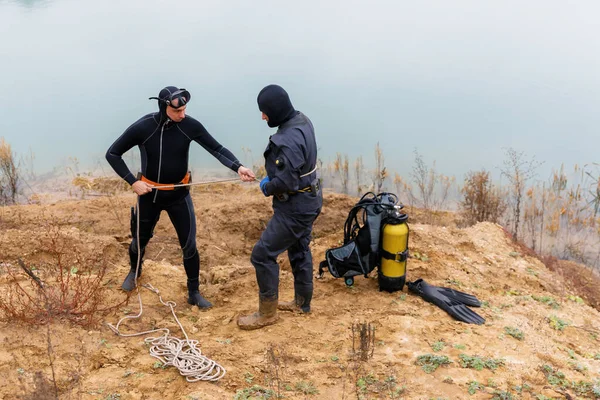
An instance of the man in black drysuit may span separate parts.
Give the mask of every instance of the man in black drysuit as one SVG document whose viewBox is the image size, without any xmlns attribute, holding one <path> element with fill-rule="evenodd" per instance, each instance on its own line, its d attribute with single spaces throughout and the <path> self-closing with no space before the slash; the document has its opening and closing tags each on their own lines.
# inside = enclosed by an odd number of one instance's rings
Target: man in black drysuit
<svg viewBox="0 0 600 400">
<path fill-rule="evenodd" d="M 321 211 L 322 197 L 316 170 L 317 158 L 317 148 L 313 125 L 303 113 L 295 110 L 285 90 L 278 85 L 270 85 L 261 90 L 257 98 L 259 109 L 262 113 L 262 119 L 267 121 L 269 127 L 278 127 L 277 132 L 271 136 L 264 155 L 267 176 L 259 183 L 264 196 L 273 196 L 273 206 L 274 214 L 252 251 L 251 262 L 255 268 L 259 291 L 259 311 L 253 314 L 239 317 L 237 322 L 240 329 L 250 330 L 273 324 L 278 320 L 277 309 L 291 311 L 309 312 L 313 291 L 313 268 L 311 251 L 309 247 L 313 223 Z M 293 301 L 278 303 L 279 269 L 276 256 L 287 250 L 294 278 L 295 297 Z"/>
<path fill-rule="evenodd" d="M 255 181 L 255 176 L 251 170 L 244 167 L 233 154 L 214 139 L 199 121 L 185 114 L 186 105 L 192 97 L 187 90 L 169 86 L 161 90 L 158 97 L 150 98 L 158 100 L 159 111 L 144 116 L 134 123 L 111 145 L 106 154 L 106 159 L 119 176 L 128 182 L 139 197 L 139 242 L 140 248 L 138 278 L 142 271 L 142 259 L 148 242 L 163 210 L 167 211 L 176 231 L 183 254 L 183 263 L 187 277 L 188 303 L 203 309 L 209 308 L 213 305 L 199 293 L 199 256 L 196 245 L 196 223 L 193 204 L 188 187 L 163 190 L 152 189 L 158 184 L 175 184 L 187 181 L 189 148 L 192 141 L 198 143 L 225 166 L 236 172 L 243 181 Z M 132 222 L 132 233 L 133 239 L 129 248 L 130 270 L 122 285 L 122 290 L 129 291 L 134 290 L 136 284 L 135 273 L 138 260 L 138 246 L 135 227 Z M 135 146 L 139 146 L 141 157 L 141 175 L 140 180 L 133 175 L 123 160 L 122 155 Z"/>
</svg>

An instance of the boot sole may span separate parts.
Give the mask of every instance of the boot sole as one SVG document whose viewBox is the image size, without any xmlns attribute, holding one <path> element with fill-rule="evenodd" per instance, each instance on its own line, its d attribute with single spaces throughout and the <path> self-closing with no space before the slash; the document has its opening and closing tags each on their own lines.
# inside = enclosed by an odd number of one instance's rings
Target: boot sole
<svg viewBox="0 0 600 400">
<path fill-rule="evenodd" d="M 188 300 L 188 304 L 196 306 L 201 310 L 207 310 L 213 308 L 213 307 L 212 303 L 211 305 L 206 307 L 202 307 L 189 299 Z"/>
<path fill-rule="evenodd" d="M 246 331 L 260 329 L 267 326 L 273 325 L 279 321 L 279 317 L 276 317 L 276 318 L 263 323 L 260 323 L 252 325 L 240 325 L 238 321 L 238 327 L 242 330 L 248 330 Z"/>
</svg>

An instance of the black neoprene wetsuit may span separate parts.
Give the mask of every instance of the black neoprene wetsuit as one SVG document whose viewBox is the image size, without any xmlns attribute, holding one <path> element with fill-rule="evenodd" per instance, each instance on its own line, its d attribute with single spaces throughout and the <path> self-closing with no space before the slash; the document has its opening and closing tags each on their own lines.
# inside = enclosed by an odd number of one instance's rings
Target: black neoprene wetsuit
<svg viewBox="0 0 600 400">
<path fill-rule="evenodd" d="M 136 177 L 129 169 L 121 156 L 135 146 L 139 146 L 141 157 L 141 172 L 146 178 L 157 183 L 178 183 L 183 179 L 188 171 L 189 146 L 194 140 L 227 167 L 236 172 L 241 164 L 235 156 L 210 135 L 201 123 L 188 115 L 180 122 L 172 122 L 162 111 L 144 116 L 134 123 L 111 145 L 106 154 L 106 159 L 119 176 L 131 184 L 137 181 Z M 142 255 L 163 210 L 167 211 L 176 230 L 183 253 L 183 261 L 187 276 L 189 291 L 198 290 L 199 260 L 196 244 L 196 223 L 193 204 L 187 188 L 172 190 L 155 190 L 139 197 L 139 220 L 140 246 Z M 138 255 L 135 229 L 132 233 L 133 239 L 129 249 L 131 269 L 135 271 Z"/>
<path fill-rule="evenodd" d="M 115 171 L 131 185 L 137 180 L 122 159 L 123 154 L 135 146 L 139 146 L 141 158 L 141 173 L 150 180 L 159 183 L 176 183 L 181 181 L 188 171 L 189 146 L 191 142 L 195 141 L 227 167 L 236 172 L 241 164 L 234 155 L 211 136 L 200 122 L 188 115 L 180 122 L 176 123 L 157 112 L 142 117 L 128 128 L 113 144 L 106 153 L 106 158 Z M 167 192 L 162 190 L 161 195 Z"/>
</svg>

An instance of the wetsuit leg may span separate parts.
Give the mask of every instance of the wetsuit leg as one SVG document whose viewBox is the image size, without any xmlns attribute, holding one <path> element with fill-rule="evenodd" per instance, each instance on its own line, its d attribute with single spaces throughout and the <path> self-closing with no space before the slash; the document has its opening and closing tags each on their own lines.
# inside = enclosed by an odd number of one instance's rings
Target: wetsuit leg
<svg viewBox="0 0 600 400">
<path fill-rule="evenodd" d="M 183 254 L 183 262 L 188 280 L 188 289 L 191 291 L 198 290 L 199 282 L 199 269 L 200 259 L 196 244 L 196 222 L 193 204 L 189 192 L 185 197 L 166 207 L 166 209 L 176 231 Z"/>
<path fill-rule="evenodd" d="M 141 264 L 145 252 L 145 248 L 151 238 L 152 238 L 154 229 L 160 217 L 161 209 L 160 205 L 153 203 L 152 200 L 153 192 L 139 197 L 139 209 L 135 211 L 139 213 L 139 221 L 140 247 L 141 251 L 140 264 Z M 136 237 L 137 229 L 134 229 L 132 233 L 132 241 L 129 248 L 131 270 L 135 271 L 138 259 L 138 246 Z"/>
</svg>

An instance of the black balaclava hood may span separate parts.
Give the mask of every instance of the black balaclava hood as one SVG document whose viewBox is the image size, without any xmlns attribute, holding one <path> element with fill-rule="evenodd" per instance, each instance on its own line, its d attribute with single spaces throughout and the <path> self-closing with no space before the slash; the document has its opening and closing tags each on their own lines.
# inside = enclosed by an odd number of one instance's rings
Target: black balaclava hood
<svg viewBox="0 0 600 400">
<path fill-rule="evenodd" d="M 286 91 L 281 87 L 277 85 L 268 85 L 259 92 L 257 99 L 259 110 L 268 116 L 268 120 L 267 122 L 269 127 L 276 127 L 284 123 L 290 119 L 296 114 L 296 110 L 294 108 Z"/>
<path fill-rule="evenodd" d="M 170 96 L 174 93 L 180 89 L 174 86 L 167 86 L 160 91 L 158 97 L 158 102 L 159 110 L 161 115 L 166 116 L 167 100 L 169 100 Z M 186 90 L 187 103 L 191 98 L 191 94 Z M 156 99 L 155 97 L 150 99 Z"/>
</svg>

